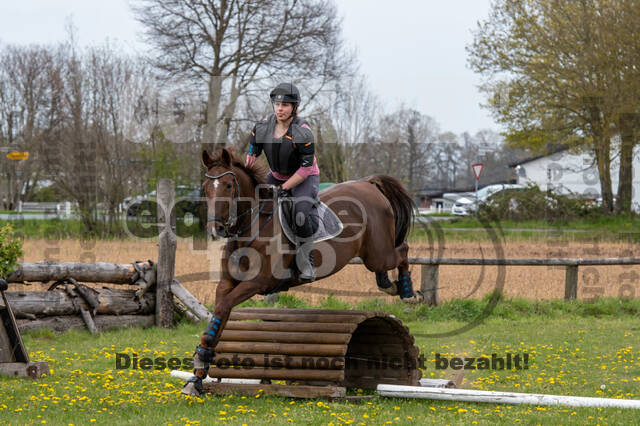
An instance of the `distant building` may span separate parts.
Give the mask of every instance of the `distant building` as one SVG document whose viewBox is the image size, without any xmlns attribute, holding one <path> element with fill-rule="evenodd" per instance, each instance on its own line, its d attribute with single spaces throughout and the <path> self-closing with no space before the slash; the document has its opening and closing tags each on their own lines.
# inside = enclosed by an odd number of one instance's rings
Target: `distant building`
<svg viewBox="0 0 640 426">
<path fill-rule="evenodd" d="M 600 200 L 601 192 L 599 177 L 593 154 L 589 152 L 577 153 L 572 153 L 565 148 L 550 155 L 541 155 L 510 164 L 515 170 L 518 184 L 527 185 L 532 183 L 538 185 L 542 191 L 550 190 L 565 195 L 573 194 L 589 200 Z M 640 181 L 640 147 L 634 148 L 633 170 L 632 209 L 636 212 L 640 211 L 640 195 L 639 191 Z M 612 188 L 614 195 L 617 193 L 619 173 L 619 160 L 616 156 L 611 165 L 611 172 Z"/>
</svg>

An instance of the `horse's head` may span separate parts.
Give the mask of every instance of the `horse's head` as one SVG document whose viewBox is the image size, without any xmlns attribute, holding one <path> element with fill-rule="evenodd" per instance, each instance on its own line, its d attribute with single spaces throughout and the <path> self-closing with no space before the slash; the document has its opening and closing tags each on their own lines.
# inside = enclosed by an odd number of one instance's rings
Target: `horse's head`
<svg viewBox="0 0 640 426">
<path fill-rule="evenodd" d="M 237 225 L 238 219 L 243 214 L 238 211 L 239 197 L 254 198 L 255 187 L 259 184 L 264 183 L 265 172 L 261 166 L 248 169 L 239 161 L 235 157 L 231 150 L 224 148 L 212 156 L 205 150 L 202 154 L 202 162 L 207 171 L 205 175 L 205 180 L 203 184 L 204 194 L 207 200 L 207 232 L 215 239 L 222 237 L 228 237 L 232 235 L 231 228 Z"/>
</svg>

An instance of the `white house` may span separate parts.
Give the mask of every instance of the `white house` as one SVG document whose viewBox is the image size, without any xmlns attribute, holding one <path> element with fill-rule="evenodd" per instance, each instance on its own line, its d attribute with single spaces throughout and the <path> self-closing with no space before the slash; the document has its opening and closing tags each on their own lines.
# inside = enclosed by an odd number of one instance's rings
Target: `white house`
<svg viewBox="0 0 640 426">
<path fill-rule="evenodd" d="M 561 150 L 551 155 L 534 157 L 510 165 L 515 168 L 518 183 L 524 185 L 534 183 L 544 190 L 550 189 L 558 193 L 568 194 L 573 193 L 588 199 L 597 199 L 601 197 L 599 177 L 593 153 L 571 153 L 567 150 Z M 633 169 L 633 181 L 632 210 L 640 212 L 640 150 L 637 146 L 634 150 Z M 615 156 L 612 161 L 611 168 L 612 189 L 615 197 L 618 188 L 619 166 L 619 157 Z"/>
</svg>

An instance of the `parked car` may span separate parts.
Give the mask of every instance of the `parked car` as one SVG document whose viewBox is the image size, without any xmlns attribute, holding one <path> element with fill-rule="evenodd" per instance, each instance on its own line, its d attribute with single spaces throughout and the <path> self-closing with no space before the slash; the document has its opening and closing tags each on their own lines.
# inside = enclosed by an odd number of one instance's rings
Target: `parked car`
<svg viewBox="0 0 640 426">
<path fill-rule="evenodd" d="M 514 184 L 496 184 L 492 185 L 489 185 L 477 191 L 477 200 L 479 205 L 489 202 L 492 196 L 506 191 L 517 190 L 521 191 L 525 189 L 524 185 Z M 452 213 L 455 215 L 464 216 L 469 215 L 474 213 L 476 208 L 476 200 L 475 193 L 470 193 L 469 197 L 462 197 L 457 200 L 452 208 Z"/>
</svg>

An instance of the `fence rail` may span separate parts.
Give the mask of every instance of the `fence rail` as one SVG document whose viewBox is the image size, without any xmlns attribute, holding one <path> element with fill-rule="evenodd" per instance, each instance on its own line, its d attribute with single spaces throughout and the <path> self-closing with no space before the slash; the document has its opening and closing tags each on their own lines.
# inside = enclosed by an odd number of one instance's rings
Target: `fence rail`
<svg viewBox="0 0 640 426">
<path fill-rule="evenodd" d="M 439 265 L 478 266 L 489 265 L 498 266 L 566 266 L 565 283 L 565 300 L 577 299 L 578 279 L 578 266 L 597 266 L 640 265 L 640 258 L 627 257 L 623 258 L 500 258 L 422 258 L 417 258 L 409 258 L 409 264 L 421 265 L 421 283 L 420 288 L 425 297 L 425 303 L 436 306 L 438 302 L 438 287 Z M 354 258 L 348 263 L 353 264 L 361 264 L 364 262 L 359 258 Z"/>
</svg>

